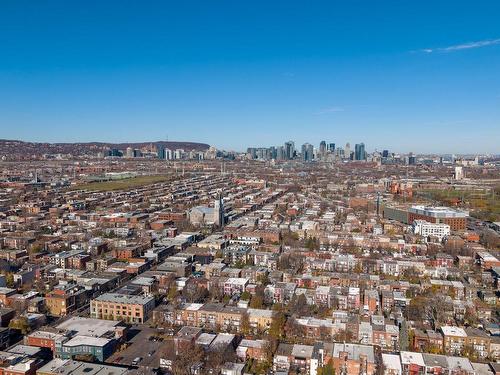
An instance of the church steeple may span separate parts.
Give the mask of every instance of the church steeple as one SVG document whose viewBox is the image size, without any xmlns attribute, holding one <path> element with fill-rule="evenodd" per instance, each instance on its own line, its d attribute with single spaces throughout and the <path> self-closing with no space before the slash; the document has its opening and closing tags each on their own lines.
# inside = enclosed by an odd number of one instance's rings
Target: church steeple
<svg viewBox="0 0 500 375">
<path fill-rule="evenodd" d="M 218 198 L 215 202 L 214 207 L 214 224 L 219 227 L 222 228 L 224 227 L 225 221 L 224 205 L 222 195 L 222 193 L 218 193 Z"/>
</svg>

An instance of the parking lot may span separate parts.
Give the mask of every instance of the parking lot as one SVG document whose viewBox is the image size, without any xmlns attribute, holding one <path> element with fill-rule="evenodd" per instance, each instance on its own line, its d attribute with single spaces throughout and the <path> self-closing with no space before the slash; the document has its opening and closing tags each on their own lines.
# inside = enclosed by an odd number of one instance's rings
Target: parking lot
<svg viewBox="0 0 500 375">
<path fill-rule="evenodd" d="M 134 336 L 128 341 L 129 345 L 125 350 L 118 350 L 105 362 L 127 365 L 136 365 L 133 361 L 137 358 L 142 358 L 137 365 L 140 366 L 144 366 L 154 368 L 159 366 L 160 352 L 160 347 L 167 345 L 172 345 L 172 341 L 168 340 L 168 342 L 150 339 L 157 334 L 157 330 L 146 325 L 135 325 L 130 328 L 130 336 Z"/>
</svg>

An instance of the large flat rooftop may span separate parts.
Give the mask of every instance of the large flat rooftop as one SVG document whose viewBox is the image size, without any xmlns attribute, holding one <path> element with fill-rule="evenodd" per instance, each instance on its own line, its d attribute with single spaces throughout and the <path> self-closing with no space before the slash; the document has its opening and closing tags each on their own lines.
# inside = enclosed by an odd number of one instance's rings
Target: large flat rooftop
<svg viewBox="0 0 500 375">
<path fill-rule="evenodd" d="M 96 301 L 116 303 L 126 304 L 141 305 L 145 305 L 155 300 L 153 297 L 134 295 L 128 295 L 116 293 L 106 293 L 102 295 L 95 298 Z"/>
<path fill-rule="evenodd" d="M 468 212 L 447 207 L 438 206 L 434 207 L 435 206 L 429 206 L 417 205 L 409 208 L 409 212 L 411 213 L 428 216 L 439 218 L 465 218 L 469 216 Z"/>
<path fill-rule="evenodd" d="M 116 326 L 121 323 L 118 321 L 106 320 L 89 318 L 79 317 L 73 317 L 56 326 L 59 329 L 63 329 L 69 331 L 73 331 L 80 335 L 95 337 L 100 337 L 106 333 L 114 330 Z"/>
</svg>

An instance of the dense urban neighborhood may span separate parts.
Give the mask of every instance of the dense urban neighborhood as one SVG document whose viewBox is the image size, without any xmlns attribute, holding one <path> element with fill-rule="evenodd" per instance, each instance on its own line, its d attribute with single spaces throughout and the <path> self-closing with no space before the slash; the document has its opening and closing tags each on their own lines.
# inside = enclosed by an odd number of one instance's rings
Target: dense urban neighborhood
<svg viewBox="0 0 500 375">
<path fill-rule="evenodd" d="M 499 159 L 484 157 L 453 157 L 367 153 L 361 143 L 352 152 L 322 143 L 318 149 L 295 150 L 292 142 L 266 150 L 250 148 L 247 153 L 227 153 L 212 148 L 168 151 L 163 145 L 145 145 L 142 149 L 98 150 L 93 155 L 37 154 L 5 157 L 0 165 L 0 346 L 0 375 L 104 374 L 154 373 L 171 374 L 376 374 L 399 375 L 442 374 L 499 374 L 500 342 L 499 290 L 500 264 Z"/>
</svg>

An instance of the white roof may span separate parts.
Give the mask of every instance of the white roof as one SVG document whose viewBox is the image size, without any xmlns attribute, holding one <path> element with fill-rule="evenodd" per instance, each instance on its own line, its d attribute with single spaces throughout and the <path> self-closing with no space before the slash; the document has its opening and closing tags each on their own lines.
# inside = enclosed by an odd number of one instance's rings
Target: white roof
<svg viewBox="0 0 500 375">
<path fill-rule="evenodd" d="M 389 354 L 383 353 L 382 356 L 382 360 L 385 368 L 391 370 L 396 371 L 397 375 L 402 373 L 402 368 L 400 358 L 400 356 L 395 354 Z"/>
<path fill-rule="evenodd" d="M 467 337 L 467 335 L 464 329 L 459 327 L 453 326 L 442 326 L 441 329 L 443 333 L 443 335 L 448 336 Z"/>
<path fill-rule="evenodd" d="M 315 347 L 308 345 L 303 345 L 295 344 L 293 347 L 292 351 L 292 355 L 295 357 L 306 358 L 311 358 L 313 353 L 313 348 Z"/>
<path fill-rule="evenodd" d="M 107 344 L 111 341 L 110 339 L 93 337 L 85 336 L 75 336 L 75 337 L 66 342 L 64 345 L 65 346 L 71 347 L 85 345 L 99 347 L 105 346 Z"/>
<path fill-rule="evenodd" d="M 405 351 L 401 351 L 400 355 L 401 357 L 401 363 L 405 365 L 414 364 L 424 367 L 425 367 L 425 363 L 423 358 L 422 353 L 410 352 Z"/>
<path fill-rule="evenodd" d="M 228 278 L 226 281 L 226 283 L 237 285 L 246 285 L 249 281 L 249 279 L 245 278 Z"/>
<path fill-rule="evenodd" d="M 115 321 L 99 319 L 88 318 L 80 317 L 72 317 L 57 326 L 58 329 L 62 329 L 72 331 L 76 331 L 80 335 L 99 337 L 110 331 L 114 331 L 115 327 L 121 323 L 119 321 Z"/>
<path fill-rule="evenodd" d="M 204 304 L 202 303 L 191 303 L 186 306 L 185 305 L 185 310 L 190 311 L 196 311 L 200 309 L 200 308 L 204 306 Z"/>
</svg>

